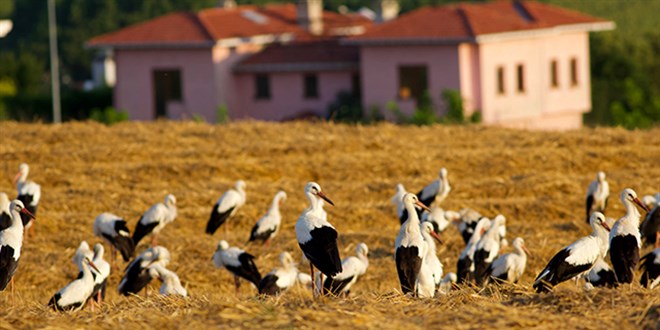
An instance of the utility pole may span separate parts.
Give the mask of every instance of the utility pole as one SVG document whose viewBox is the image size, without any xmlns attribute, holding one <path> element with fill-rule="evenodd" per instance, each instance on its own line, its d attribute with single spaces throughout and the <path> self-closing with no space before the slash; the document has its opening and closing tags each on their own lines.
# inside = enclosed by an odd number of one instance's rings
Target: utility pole
<svg viewBox="0 0 660 330">
<path fill-rule="evenodd" d="M 57 33 L 55 9 L 55 0 L 48 0 L 48 9 L 49 31 L 50 58 L 51 68 L 51 80 L 53 115 L 53 123 L 61 123 L 60 87 L 59 70 L 59 64 L 57 44 Z"/>
</svg>

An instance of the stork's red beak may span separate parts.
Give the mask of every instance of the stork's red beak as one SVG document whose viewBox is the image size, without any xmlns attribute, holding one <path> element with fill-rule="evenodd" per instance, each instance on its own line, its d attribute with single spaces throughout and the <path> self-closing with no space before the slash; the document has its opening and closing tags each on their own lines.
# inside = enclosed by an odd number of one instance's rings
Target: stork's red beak
<svg viewBox="0 0 660 330">
<path fill-rule="evenodd" d="M 442 240 L 441 239 L 437 233 L 431 229 L 430 234 L 438 243 L 439 244 L 443 244 Z"/>
<path fill-rule="evenodd" d="M 21 176 L 21 172 L 19 170 L 18 174 L 17 172 L 13 180 L 13 184 L 15 185 L 20 177 Z"/>
<path fill-rule="evenodd" d="M 334 203 L 321 191 L 320 191 L 316 194 L 331 205 L 334 206 Z"/>
<path fill-rule="evenodd" d="M 611 229 L 608 224 L 604 221 L 601 221 L 600 223 L 608 232 L 612 230 Z"/>
<path fill-rule="evenodd" d="M 28 216 L 33 219 L 37 219 L 36 218 L 27 208 L 22 208 L 24 209 L 21 209 L 20 213 L 26 214 Z"/>
<path fill-rule="evenodd" d="M 650 209 L 636 197 L 633 200 L 637 205 L 648 213 L 649 211 L 650 213 Z"/>
<path fill-rule="evenodd" d="M 425 205 L 419 201 L 416 201 L 415 204 L 421 208 L 429 212 L 431 212 L 431 210 Z"/>
<path fill-rule="evenodd" d="M 528 249 L 527 249 L 525 245 L 522 245 L 522 248 L 527 255 L 530 256 L 531 256 L 531 254 Z"/>
<path fill-rule="evenodd" d="M 88 258 L 86 258 L 87 261 L 90 267 L 96 271 L 97 273 L 101 273 L 100 272 L 96 265 Z"/>
</svg>

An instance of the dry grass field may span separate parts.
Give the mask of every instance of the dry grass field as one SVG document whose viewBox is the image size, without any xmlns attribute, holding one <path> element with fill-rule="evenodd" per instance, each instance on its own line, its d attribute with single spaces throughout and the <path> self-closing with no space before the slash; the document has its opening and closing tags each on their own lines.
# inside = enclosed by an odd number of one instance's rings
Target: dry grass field
<svg viewBox="0 0 660 330">
<path fill-rule="evenodd" d="M 11 308 L 8 291 L 0 293 L 0 328 L 106 328 L 110 329 L 159 328 L 355 328 L 416 329 L 439 328 L 635 329 L 660 327 L 660 291 L 645 290 L 637 285 L 586 292 L 572 282 L 559 285 L 552 294 L 535 294 L 530 287 L 533 279 L 555 252 L 591 230 L 584 222 L 584 195 L 597 170 L 606 171 L 612 193 L 606 215 L 617 218 L 625 212 L 617 197 L 623 188 L 632 187 L 640 196 L 660 191 L 660 129 L 632 132 L 620 129 L 587 129 L 564 133 L 532 132 L 473 126 L 461 127 L 443 126 L 421 127 L 389 125 L 353 126 L 324 123 L 281 123 L 242 122 L 219 126 L 189 122 L 125 123 L 110 127 L 91 122 L 56 125 L 0 123 L 0 190 L 16 196 L 11 181 L 21 161 L 31 164 L 30 178 L 43 186 L 34 238 L 25 245 L 16 278 L 16 304 Z M 507 217 L 508 239 L 523 236 L 532 254 L 521 284 L 476 290 L 466 287 L 436 299 L 416 300 L 400 296 L 392 250 L 399 227 L 390 199 L 398 182 L 415 192 L 436 177 L 440 168 L 446 166 L 453 189 L 443 206 L 446 210 L 473 207 L 488 217 L 501 213 Z M 158 242 L 173 252 L 169 268 L 176 271 L 189 292 L 189 299 L 167 299 L 154 296 L 119 297 L 115 290 L 122 275 L 118 271 L 111 274 L 107 302 L 97 312 L 56 313 L 45 306 L 51 296 L 78 274 L 70 259 L 80 241 L 100 242 L 92 233 L 93 219 L 104 210 L 125 217 L 132 231 L 141 213 L 169 193 L 177 195 L 179 217 L 162 231 Z M 263 275 L 278 265 L 279 252 L 288 251 L 298 258 L 301 254 L 295 239 L 294 223 L 307 204 L 302 188 L 310 179 L 319 182 L 336 207 L 327 206 L 328 219 L 338 229 L 341 258 L 353 254 L 358 242 L 366 242 L 370 248 L 370 267 L 349 298 L 313 299 L 309 291 L 298 287 L 277 298 L 256 298 L 256 290 L 245 283 L 236 297 L 232 278 L 225 269 L 215 269 L 210 259 L 220 238 L 253 252 Z M 240 178 L 247 182 L 247 203 L 232 220 L 232 229 L 226 236 L 222 228 L 212 237 L 203 233 L 213 203 Z M 283 207 L 283 228 L 269 247 L 246 244 L 251 226 L 264 213 L 277 189 L 284 189 L 290 195 Z M 454 270 L 463 243 L 456 229 L 450 226 L 442 235 L 445 243 L 437 249 L 446 272 Z M 146 248 L 147 238 L 138 248 L 138 253 Z M 151 293 L 160 285 L 153 282 Z"/>
</svg>

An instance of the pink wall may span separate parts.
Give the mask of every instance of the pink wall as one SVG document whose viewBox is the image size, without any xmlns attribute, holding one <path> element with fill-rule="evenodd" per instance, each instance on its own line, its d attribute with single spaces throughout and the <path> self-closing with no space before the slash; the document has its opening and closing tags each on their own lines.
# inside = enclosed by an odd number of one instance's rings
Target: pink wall
<svg viewBox="0 0 660 330">
<path fill-rule="evenodd" d="M 429 91 L 434 104 L 441 114 L 445 110 L 441 99 L 441 94 L 444 89 L 461 89 L 461 84 L 459 77 L 459 56 L 457 47 L 452 46 L 364 46 L 360 48 L 361 62 L 360 68 L 363 98 L 363 107 L 368 110 L 374 105 L 379 107 L 382 114 L 391 119 L 392 115 L 386 108 L 386 104 L 390 101 L 396 101 L 402 111 L 410 113 L 414 108 L 416 102 L 408 101 L 402 101 L 398 100 L 399 84 L 398 70 L 400 65 L 426 65 Z"/>
<path fill-rule="evenodd" d="M 319 116 L 326 117 L 328 105 L 336 99 L 337 94 L 341 91 L 352 91 L 352 77 L 354 73 L 349 71 L 340 72 L 318 72 L 319 98 L 315 99 L 304 99 L 304 93 L 304 73 L 270 73 L 271 98 L 267 100 L 256 100 L 255 74 L 235 74 L 234 78 L 236 82 L 236 98 L 240 100 L 237 107 L 233 109 L 230 106 L 229 111 L 233 118 L 253 118 L 263 120 L 281 120 L 290 119 L 304 113 L 313 113 Z"/>
<path fill-rule="evenodd" d="M 523 40 L 501 41 L 491 41 L 479 44 L 479 54 L 481 69 L 481 85 L 482 95 L 481 106 L 484 123 L 508 126 L 535 128 L 567 129 L 581 127 L 583 113 L 591 109 L 590 96 L 588 37 L 587 32 L 570 34 L 528 38 Z M 552 59 L 557 59 L 559 64 L 558 69 L 560 84 L 555 90 L 550 88 L 550 64 Z M 579 85 L 570 87 L 569 62 L 574 57 L 578 59 Z M 500 95 L 497 91 L 497 66 L 504 66 L 505 82 L 505 93 Z M 525 92 L 518 92 L 516 66 L 522 63 L 524 70 Z"/>
<path fill-rule="evenodd" d="M 200 115 L 208 120 L 215 117 L 215 82 L 211 53 L 209 48 L 203 49 L 137 50 L 116 49 L 114 54 L 117 67 L 117 82 L 114 92 L 115 107 L 128 111 L 130 120 L 153 120 L 155 116 L 154 95 L 152 72 L 159 69 L 180 69 L 182 84 L 182 102 L 177 102 L 168 107 L 168 117 L 173 118 L 189 117 L 195 114 Z"/>
</svg>

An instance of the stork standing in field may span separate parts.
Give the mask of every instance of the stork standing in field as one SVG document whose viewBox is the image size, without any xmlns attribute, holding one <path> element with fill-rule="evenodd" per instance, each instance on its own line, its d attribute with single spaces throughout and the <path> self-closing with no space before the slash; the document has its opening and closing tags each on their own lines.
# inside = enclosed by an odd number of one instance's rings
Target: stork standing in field
<svg viewBox="0 0 660 330">
<path fill-rule="evenodd" d="M 310 262 L 310 276 L 314 279 L 314 268 L 316 268 L 323 274 L 329 277 L 333 277 L 342 271 L 342 267 L 337 245 L 337 239 L 338 235 L 335 229 L 327 220 L 327 216 L 322 207 L 322 200 L 323 200 L 334 206 L 334 204 L 325 194 L 318 183 L 312 182 L 308 182 L 304 188 L 304 192 L 310 204 L 310 206 L 302 212 L 295 225 L 296 237 L 300 247 L 304 255 Z M 316 292 L 314 280 L 312 286 L 313 293 Z M 322 284 L 323 279 L 321 274 L 320 279 Z"/>
<path fill-rule="evenodd" d="M 618 283 L 632 283 L 635 269 L 639 261 L 640 256 L 641 240 L 639 228 L 640 214 L 634 204 L 636 204 L 645 211 L 649 211 L 646 207 L 637 197 L 636 193 L 631 188 L 626 188 L 621 192 L 620 199 L 626 209 L 626 214 L 617 220 L 612 229 L 609 236 L 610 252 L 610 258 L 616 277 Z"/>
<path fill-rule="evenodd" d="M 640 232 L 642 236 L 643 243 L 646 245 L 651 245 L 653 244 L 656 248 L 660 247 L 660 193 L 656 193 L 654 197 L 652 197 L 652 207 L 650 207 L 645 203 L 648 209 L 651 209 L 651 211 L 647 213 L 640 227 Z"/>
<path fill-rule="evenodd" d="M 11 226 L 10 203 L 9 199 L 7 194 L 3 192 L 0 192 L 0 231 L 1 231 Z"/>
<path fill-rule="evenodd" d="M 87 258 L 85 258 L 82 263 L 82 276 L 71 282 L 59 291 L 49 300 L 48 305 L 57 311 L 74 311 L 82 309 L 93 292 L 94 286 L 94 277 L 90 268 L 91 267 L 95 271 L 99 272 L 97 268 L 91 260 Z"/>
<path fill-rule="evenodd" d="M 135 247 L 125 220 L 116 215 L 109 213 L 103 213 L 95 218 L 93 229 L 94 234 L 110 244 L 111 248 L 111 262 L 114 267 L 116 260 L 116 251 L 119 250 L 125 263 L 133 257 Z"/>
<path fill-rule="evenodd" d="M 144 213 L 136 225 L 133 235 L 133 244 L 136 248 L 142 238 L 150 234 L 152 235 L 152 239 L 151 246 L 156 246 L 158 242 L 156 242 L 158 233 L 169 223 L 175 220 L 177 214 L 176 199 L 174 195 L 168 194 L 165 198 L 164 203 L 158 203 L 154 205 Z"/>
<path fill-rule="evenodd" d="M 403 295 L 410 293 L 416 294 L 417 290 L 416 286 L 424 258 L 427 252 L 427 245 L 421 233 L 420 222 L 415 209 L 416 206 L 429 211 L 428 207 L 419 201 L 416 195 L 408 193 L 403 196 L 403 201 L 408 217 L 406 221 L 402 224 L 398 235 L 395 242 L 395 258 L 397 271 Z"/>
<path fill-rule="evenodd" d="M 447 295 L 452 289 L 456 283 L 457 281 L 457 276 L 454 272 L 450 272 L 445 275 L 445 276 L 440 283 L 437 292 L 442 295 Z"/>
<path fill-rule="evenodd" d="M 19 164 L 19 170 L 14 179 L 14 183 L 16 184 L 18 195 L 17 199 L 23 202 L 25 208 L 35 217 L 37 213 L 37 207 L 40 200 L 41 192 L 41 186 L 32 181 L 26 179 L 29 172 L 29 166 L 25 163 Z M 25 231 L 27 241 L 33 223 L 32 222 L 34 218 L 23 214 L 21 217 Z"/>
<path fill-rule="evenodd" d="M 206 227 L 206 234 L 213 235 L 216 231 L 216 230 L 238 211 L 246 202 L 246 190 L 245 192 L 246 185 L 244 181 L 238 180 L 235 184 L 234 188 L 227 191 L 221 196 L 213 207 L 209 220 Z"/>
<path fill-rule="evenodd" d="M 474 254 L 476 250 L 477 244 L 487 229 L 491 226 L 491 222 L 488 218 L 482 217 L 477 223 L 473 233 L 466 246 L 462 251 L 457 262 L 457 280 L 459 284 L 469 283 L 474 280 L 474 272 L 475 268 L 474 261 Z"/>
<path fill-rule="evenodd" d="M 103 258 L 104 254 L 104 248 L 102 244 L 97 243 L 94 246 L 92 262 L 96 267 L 97 271 L 94 277 L 94 287 L 91 296 L 92 300 L 100 305 L 105 298 L 106 288 L 107 284 L 107 280 L 110 274 L 111 268 L 109 263 Z"/>
<path fill-rule="evenodd" d="M 600 171 L 597 173 L 596 180 L 591 182 L 588 188 L 586 200 L 586 222 L 589 223 L 590 214 L 595 211 L 603 213 L 607 205 L 607 201 L 609 196 L 609 185 L 606 180 L 606 176 L 604 172 Z"/>
<path fill-rule="evenodd" d="M 446 211 L 439 207 L 432 207 L 430 212 L 423 212 L 421 218 L 422 223 L 429 222 L 433 227 L 434 233 L 438 234 L 444 231 L 448 227 L 450 223 L 454 223 L 459 222 L 461 217 L 459 213 L 454 211 Z"/>
<path fill-rule="evenodd" d="M 94 254 L 90 248 L 89 244 L 85 241 L 82 241 L 79 245 L 72 259 L 72 261 L 77 267 L 79 271 L 78 277 L 82 276 L 83 268 L 83 264 L 86 258 L 91 260 L 94 256 Z"/>
<path fill-rule="evenodd" d="M 500 244 L 501 238 L 500 233 L 501 227 L 505 224 L 506 218 L 502 215 L 497 215 L 492 222 L 490 227 L 480 239 L 477 244 L 474 256 L 474 275 L 477 286 L 482 286 L 486 284 L 489 276 L 488 270 L 492 263 L 498 256 L 500 248 Z"/>
<path fill-rule="evenodd" d="M 159 264 L 166 268 L 170 261 L 170 254 L 168 250 L 160 245 L 155 247 L 152 247 L 143 252 L 130 263 L 126 268 L 123 277 L 118 286 L 118 292 L 123 295 L 127 296 L 131 294 L 136 294 L 148 285 L 153 278 L 147 269 L 154 264 Z"/>
<path fill-rule="evenodd" d="M 337 296 L 341 294 L 348 296 L 352 287 L 357 281 L 359 277 L 365 274 L 369 265 L 368 254 L 368 246 L 364 243 L 359 243 L 356 249 L 356 256 L 349 256 L 342 261 L 342 272 L 333 277 L 328 277 L 323 283 L 323 290 L 324 294 L 331 294 Z"/>
<path fill-rule="evenodd" d="M 604 258 L 607 253 L 608 248 L 607 233 L 610 229 L 606 222 L 603 214 L 596 211 L 591 214 L 590 223 L 593 231 L 590 235 L 581 238 L 565 248 L 559 251 L 550 261 L 537 277 L 533 285 L 537 292 L 549 292 L 558 284 L 580 275 L 592 268 L 598 258 Z"/>
<path fill-rule="evenodd" d="M 641 285 L 650 289 L 660 286 L 660 247 L 659 247 L 644 256 L 640 259 L 642 263 L 641 263 L 640 267 L 643 271 L 640 283 Z"/>
<path fill-rule="evenodd" d="M 437 256 L 436 251 L 436 243 L 434 240 L 441 244 L 441 240 L 439 236 L 435 233 L 433 226 L 430 222 L 421 222 L 421 233 L 427 246 L 427 251 L 421 268 L 428 268 L 433 278 L 434 285 L 434 289 L 438 287 L 443 278 L 443 265 Z"/>
<path fill-rule="evenodd" d="M 403 184 L 399 183 L 396 185 L 396 189 L 395 194 L 391 199 L 391 201 L 396 207 L 397 216 L 399 219 L 401 224 L 404 222 L 407 217 L 404 217 L 405 207 L 404 207 L 402 198 L 407 192 L 404 187 Z"/>
<path fill-rule="evenodd" d="M 178 296 L 187 297 L 187 290 L 182 286 L 179 278 L 177 274 L 170 270 L 166 268 L 161 264 L 152 264 L 148 269 L 149 274 L 153 278 L 158 278 L 161 280 L 162 284 L 160 288 L 159 293 L 164 296 Z"/>
<path fill-rule="evenodd" d="M 21 214 L 25 214 L 33 218 L 33 216 L 19 199 L 11 202 L 9 207 L 11 219 L 11 225 L 4 230 L 0 231 L 0 291 L 4 291 L 11 281 L 11 300 L 13 306 L 14 300 L 14 293 L 13 276 L 16 271 L 20 257 L 23 240 L 23 223 L 21 218 Z"/>
<path fill-rule="evenodd" d="M 281 218 L 280 207 L 286 199 L 288 195 L 283 191 L 279 191 L 274 197 L 267 213 L 261 218 L 259 220 L 252 229 L 249 241 L 259 240 L 267 244 L 278 233 L 281 223 Z"/>
<path fill-rule="evenodd" d="M 593 266 L 585 276 L 585 281 L 594 287 L 613 287 L 616 282 L 614 271 L 612 269 L 603 258 L 599 257 Z"/>
<path fill-rule="evenodd" d="M 281 267 L 275 269 L 262 278 L 258 285 L 259 293 L 267 295 L 277 295 L 287 290 L 295 284 L 298 279 L 298 270 L 292 256 L 287 252 L 282 252 L 279 257 Z"/>
<path fill-rule="evenodd" d="M 470 208 L 464 208 L 459 211 L 460 218 L 460 222 L 452 222 L 457 225 L 457 227 L 466 245 L 471 238 L 475 228 L 478 222 L 483 216 L 478 212 Z"/>
<path fill-rule="evenodd" d="M 230 247 L 228 243 L 224 240 L 221 240 L 218 244 L 215 252 L 212 258 L 214 264 L 217 269 L 223 267 L 233 274 L 234 276 L 236 291 L 237 294 L 240 286 L 240 277 L 241 277 L 251 282 L 257 290 L 261 280 L 261 276 L 254 261 L 255 257 L 252 255 L 237 247 Z"/>
<path fill-rule="evenodd" d="M 513 283 L 517 283 L 522 276 L 526 267 L 527 257 L 530 254 L 525 245 L 523 238 L 519 237 L 513 240 L 513 245 L 514 251 L 503 255 L 494 260 L 487 271 L 487 274 L 492 278 L 501 281 L 507 281 Z"/>
<path fill-rule="evenodd" d="M 433 202 L 441 203 L 447 196 L 451 190 L 448 180 L 448 176 L 446 168 L 441 168 L 439 172 L 438 178 L 429 184 L 420 191 L 417 195 L 418 198 L 421 203 L 428 206 L 431 206 Z"/>
</svg>

